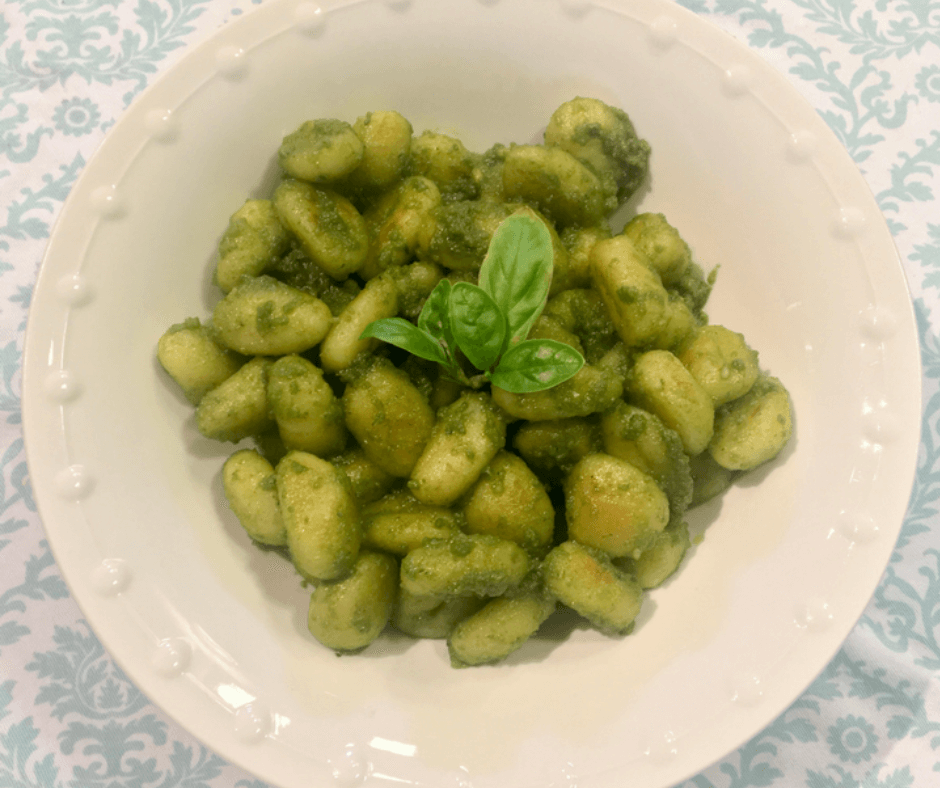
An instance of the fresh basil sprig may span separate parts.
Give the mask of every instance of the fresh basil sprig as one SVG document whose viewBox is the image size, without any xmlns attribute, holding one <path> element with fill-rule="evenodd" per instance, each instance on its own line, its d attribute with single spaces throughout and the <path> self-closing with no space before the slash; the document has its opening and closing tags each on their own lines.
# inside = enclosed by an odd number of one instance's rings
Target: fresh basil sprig
<svg viewBox="0 0 940 788">
<path fill-rule="evenodd" d="M 563 343 L 546 339 L 525 339 L 546 304 L 553 270 L 553 251 L 551 237 L 545 225 L 534 216 L 515 214 L 502 222 L 495 232 L 479 272 L 479 285 L 443 279 L 429 295 L 415 325 L 401 318 L 380 319 L 369 324 L 360 338 L 374 337 L 443 366 L 448 376 L 466 385 L 480 387 L 485 381 L 512 393 L 528 393 L 548 389 L 570 378 L 582 368 L 584 360 L 578 351 Z M 483 374 L 469 379 L 459 364 L 458 350 Z"/>
</svg>

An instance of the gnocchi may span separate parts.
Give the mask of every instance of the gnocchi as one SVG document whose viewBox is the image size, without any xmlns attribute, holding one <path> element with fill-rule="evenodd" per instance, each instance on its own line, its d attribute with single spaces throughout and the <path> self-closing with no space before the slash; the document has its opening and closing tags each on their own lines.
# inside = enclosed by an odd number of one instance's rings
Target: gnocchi
<svg viewBox="0 0 940 788">
<path fill-rule="evenodd" d="M 310 591 L 306 625 L 313 638 L 338 653 L 361 652 L 389 625 L 410 636 L 445 640 L 453 667 L 498 663 L 520 649 L 559 608 L 571 610 L 602 632 L 619 637 L 631 633 L 647 594 L 676 573 L 693 543 L 685 517 L 688 509 L 724 492 L 740 474 L 778 457 L 793 435 L 792 400 L 783 384 L 760 366 L 757 353 L 738 332 L 708 321 L 704 309 L 715 280 L 695 260 L 693 249 L 661 213 L 636 213 L 619 230 L 610 219 L 645 184 L 651 151 L 624 111 L 595 99 L 580 97 L 564 103 L 549 117 L 543 144 L 495 145 L 483 154 L 468 150 L 460 140 L 430 129 L 417 133 L 398 111 L 373 111 L 351 122 L 328 118 L 306 121 L 283 139 L 277 158 L 283 177 L 268 199 L 249 199 L 234 211 L 219 244 L 214 280 L 221 293 L 208 321 L 192 317 L 170 327 L 157 342 L 157 361 L 195 410 L 195 426 L 206 438 L 236 444 L 221 473 L 227 503 L 253 542 L 282 550 Z M 531 321 L 528 337 L 573 348 L 586 363 L 559 386 L 517 394 L 490 384 L 457 356 L 466 377 L 363 334 L 378 319 L 421 325 L 429 298 L 443 280 L 475 284 L 497 227 L 520 211 L 548 228 L 552 275 L 543 309 Z"/>
</svg>

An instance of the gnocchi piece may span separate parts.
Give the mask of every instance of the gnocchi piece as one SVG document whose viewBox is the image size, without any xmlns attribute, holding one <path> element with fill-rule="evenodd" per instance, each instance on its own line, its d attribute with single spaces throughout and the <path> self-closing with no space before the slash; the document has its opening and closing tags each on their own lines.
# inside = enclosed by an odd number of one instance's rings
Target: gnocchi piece
<svg viewBox="0 0 940 788">
<path fill-rule="evenodd" d="M 490 534 L 519 544 L 533 555 L 544 555 L 550 547 L 554 532 L 555 512 L 547 493 L 538 479 L 521 458 L 507 451 L 500 451 L 485 469 L 471 491 L 463 508 L 467 532 L 473 534 Z"/>
<path fill-rule="evenodd" d="M 708 448 L 711 455 L 718 464 L 727 469 L 741 471 L 753 469 L 776 456 L 790 439 L 792 432 L 792 412 L 789 394 L 777 378 L 763 375 L 745 395 L 721 407 L 716 415 L 714 436 Z"/>
<path fill-rule="evenodd" d="M 652 477 L 666 494 L 670 504 L 671 520 L 681 517 L 690 504 L 693 486 L 689 457 L 685 454 L 681 439 L 675 431 L 669 428 L 655 415 L 625 402 L 621 402 L 612 409 L 604 414 L 601 420 L 604 451 L 609 455 L 625 460 Z"/>
<path fill-rule="evenodd" d="M 266 545 L 283 546 L 287 541 L 286 530 L 281 516 L 277 497 L 275 471 L 271 464 L 254 449 L 243 449 L 232 454 L 225 462 L 222 473 L 224 491 L 230 508 L 252 540 Z"/>
<path fill-rule="evenodd" d="M 703 310 L 715 281 L 718 269 L 713 269 L 707 276 L 697 263 L 692 262 L 686 269 L 684 274 L 675 282 L 668 287 L 669 291 L 682 299 L 696 318 L 703 322 L 708 322 Z"/>
<path fill-rule="evenodd" d="M 447 638 L 458 623 L 481 608 L 486 602 L 485 598 L 474 596 L 452 596 L 442 598 L 438 596 L 416 596 L 401 588 L 398 597 L 397 603 L 392 615 L 392 624 L 403 633 L 418 638 L 440 639 Z"/>
<path fill-rule="evenodd" d="M 483 470 L 505 444 L 506 425 L 490 397 L 484 393 L 464 393 L 458 400 L 439 411 L 430 436 L 424 449 L 414 466 L 407 486 L 417 499 L 425 503 L 446 506 L 452 504 L 472 486 Z"/>
<path fill-rule="evenodd" d="M 341 451 L 345 447 L 347 436 L 342 405 L 316 365 L 301 356 L 289 355 L 280 358 L 269 367 L 267 383 L 267 397 L 285 447 L 289 450 L 300 450 L 323 457 L 328 457 Z"/>
<path fill-rule="evenodd" d="M 312 260 L 304 250 L 295 244 L 287 254 L 272 265 L 269 273 L 280 281 L 318 297 L 329 307 L 331 313 L 335 318 L 358 295 L 361 289 L 357 282 L 351 278 L 338 282 Z"/>
<path fill-rule="evenodd" d="M 327 334 L 332 322 L 332 316 L 328 307 L 316 297 L 285 284 L 266 275 L 243 281 L 217 303 L 213 313 L 213 324 L 218 337 L 222 344 L 241 354 L 273 356 L 300 353 L 319 344 Z"/>
<path fill-rule="evenodd" d="M 647 264 L 644 258 L 627 237 L 621 235 L 597 243 L 590 253 L 590 267 L 593 284 L 601 296 L 619 335 L 626 346 L 634 347 L 648 345 L 657 339 L 666 326 L 669 297 L 658 276 Z"/>
<path fill-rule="evenodd" d="M 271 200 L 249 199 L 231 216 L 228 226 L 220 241 L 214 281 L 225 294 L 239 283 L 243 277 L 260 275 L 270 268 L 289 249 L 290 239 L 288 231 L 282 224 Z"/>
<path fill-rule="evenodd" d="M 198 318 L 193 318 L 172 326 L 158 340 L 157 358 L 163 368 L 180 387 L 185 397 L 194 405 L 198 405 L 204 395 L 235 373 L 244 362 L 243 357 L 217 343 L 210 327 L 202 325 Z"/>
<path fill-rule="evenodd" d="M 475 157 L 475 165 L 473 171 L 473 181 L 477 184 L 478 192 L 477 199 L 482 202 L 503 202 L 507 199 L 503 184 L 503 176 L 505 161 L 509 148 L 503 144 L 497 143 L 479 157 Z"/>
<path fill-rule="evenodd" d="M 416 262 L 396 269 L 389 269 L 388 274 L 393 278 L 397 290 L 398 314 L 407 319 L 416 321 L 427 298 L 443 277 L 443 272 L 437 264 L 426 262 Z"/>
<path fill-rule="evenodd" d="M 668 301 L 665 312 L 665 322 L 661 331 L 652 344 L 654 348 L 668 350 L 675 352 L 693 333 L 699 326 L 701 321 L 690 309 L 685 299 L 678 295 L 673 291 L 668 291 Z"/>
<path fill-rule="evenodd" d="M 448 638 L 448 646 L 451 662 L 454 667 L 465 667 L 496 663 L 518 650 L 539 628 L 555 609 L 555 600 L 537 592 L 524 595 L 498 598 L 490 601 L 481 609 L 459 622 Z"/>
<path fill-rule="evenodd" d="M 583 346 L 587 364 L 596 363 L 615 346 L 618 339 L 615 327 L 608 315 L 603 301 L 598 293 L 592 289 L 580 288 L 572 288 L 564 291 L 548 301 L 543 314 L 552 317 L 559 322 L 562 327 L 576 335 Z"/>
<path fill-rule="evenodd" d="M 602 440 L 600 428 L 596 422 L 582 417 L 550 421 L 530 422 L 522 425 L 515 434 L 513 445 L 529 467 L 549 480 L 556 481 L 566 476 L 581 459 L 602 450 Z"/>
<path fill-rule="evenodd" d="M 553 316 L 543 312 L 534 323 L 528 335 L 527 339 L 549 339 L 569 345 L 583 355 L 584 349 L 578 337 L 562 326 L 561 322 Z"/>
<path fill-rule="evenodd" d="M 697 455 L 709 446 L 714 430 L 714 411 L 711 398 L 691 374 L 672 353 L 662 350 L 653 350 L 638 356 L 627 379 L 626 389 L 639 406 L 657 415 L 665 425 L 679 434 L 686 452 L 690 455 Z"/>
<path fill-rule="evenodd" d="M 642 213 L 631 219 L 624 228 L 623 234 L 631 240 L 638 251 L 644 255 L 658 273 L 664 285 L 669 286 L 679 281 L 689 269 L 692 262 L 690 249 L 674 227 L 670 225 L 662 213 Z"/>
<path fill-rule="evenodd" d="M 267 375 L 272 361 L 259 357 L 248 362 L 235 373 L 203 397 L 196 409 L 196 426 L 200 433 L 211 439 L 236 443 L 244 439 L 262 432 L 272 423 L 266 392 Z"/>
<path fill-rule="evenodd" d="M 412 144 L 412 127 L 409 121 L 396 111 L 373 111 L 357 119 L 352 128 L 362 143 L 363 155 L 359 164 L 350 174 L 346 186 L 351 191 L 375 192 L 391 186 L 401 178 L 409 161 Z"/>
<path fill-rule="evenodd" d="M 348 122 L 335 119 L 319 119 L 306 122 L 284 138 L 278 151 L 278 160 L 281 167 L 288 176 L 306 181 L 321 183 L 333 182 L 352 172 L 363 160 L 364 148 L 362 141 Z"/>
<path fill-rule="evenodd" d="M 503 166 L 503 190 L 507 199 L 525 201 L 562 226 L 575 225 L 597 225 L 611 209 L 605 198 L 601 182 L 591 169 L 562 148 L 531 145 L 513 145 L 507 151 Z"/>
<path fill-rule="evenodd" d="M 569 540 L 555 547 L 548 555 L 543 563 L 543 576 L 546 590 L 558 600 L 581 615 L 602 632 L 613 635 L 629 634 L 642 605 L 643 591 L 635 579 L 617 568 L 603 552 Z"/>
<path fill-rule="evenodd" d="M 614 557 L 638 556 L 655 541 L 670 520 L 669 503 L 667 497 L 652 478 L 628 462 L 599 452 L 585 457 L 573 469 L 565 481 L 564 489 L 568 527 L 568 536 L 581 544 L 599 549 Z"/>
<path fill-rule="evenodd" d="M 634 577 L 644 590 L 658 587 L 676 572 L 691 545 L 687 524 L 680 521 L 675 526 L 671 525 L 664 530 L 653 544 L 637 558 L 624 561 L 622 567 Z"/>
<path fill-rule="evenodd" d="M 478 187 L 473 177 L 475 163 L 474 158 L 459 139 L 431 131 L 426 131 L 412 139 L 412 169 L 415 174 L 426 177 L 435 182 L 441 193 L 453 198 L 472 199 L 477 195 Z"/>
<path fill-rule="evenodd" d="M 495 597 L 520 584 L 529 572 L 531 561 L 527 553 L 517 544 L 488 535 L 465 535 L 461 534 L 450 539 L 431 542 L 408 552 L 401 564 L 401 588 L 411 594 L 419 597 L 488 596 Z"/>
<path fill-rule="evenodd" d="M 710 396 L 715 407 L 722 405 L 746 394 L 756 381 L 760 373 L 757 353 L 748 346 L 743 336 L 720 325 L 714 324 L 702 327 L 682 347 L 677 355 L 679 359 Z"/>
<path fill-rule="evenodd" d="M 284 445 L 272 416 L 271 422 L 265 427 L 263 431 L 252 436 L 255 446 L 261 455 L 274 467 L 288 451 Z"/>
<path fill-rule="evenodd" d="M 398 585 L 398 567 L 394 558 L 384 554 L 362 550 L 348 576 L 318 584 L 311 595 L 308 611 L 308 630 L 320 643 L 339 652 L 351 652 L 363 649 L 375 640 L 388 623 L 394 606 Z"/>
<path fill-rule="evenodd" d="M 609 225 L 605 223 L 585 227 L 571 226 L 564 229 L 559 236 L 568 253 L 569 260 L 566 289 L 575 288 L 586 288 L 591 286 L 590 255 L 593 248 L 599 241 L 609 239 L 612 235 Z"/>
<path fill-rule="evenodd" d="M 363 541 L 366 546 L 399 556 L 403 556 L 430 540 L 452 538 L 460 533 L 460 521 L 456 513 L 445 507 L 422 504 L 405 490 L 382 498 L 363 510 Z"/>
<path fill-rule="evenodd" d="M 281 459 L 276 468 L 276 489 L 287 536 L 287 543 L 294 566 L 304 578 L 315 581 L 341 578 L 352 571 L 359 552 L 361 533 L 358 508 L 346 476 L 329 462 L 306 452 L 291 451 Z"/>
<path fill-rule="evenodd" d="M 440 204 L 434 211 L 434 222 L 426 225 L 426 236 L 420 244 L 423 257 L 453 271 L 477 271 L 484 259 L 494 232 L 503 220 L 513 213 L 515 206 L 502 202 L 459 200 Z"/>
<path fill-rule="evenodd" d="M 400 370 L 407 374 L 413 384 L 429 402 L 433 392 L 433 384 L 438 375 L 438 368 L 436 363 L 411 355 L 401 365 Z"/>
<path fill-rule="evenodd" d="M 545 132 L 545 145 L 563 148 L 584 163 L 600 177 L 607 200 L 607 211 L 612 211 L 637 191 L 647 175 L 650 147 L 647 142 L 638 138 L 631 120 L 624 111 L 593 98 L 578 97 L 560 105 L 552 115 Z"/>
<path fill-rule="evenodd" d="M 461 383 L 452 380 L 443 376 L 439 376 L 433 381 L 429 397 L 429 402 L 435 413 L 444 407 L 453 403 L 467 390 Z"/>
<path fill-rule="evenodd" d="M 436 418 L 427 401 L 406 375 L 388 362 L 379 360 L 350 382 L 342 396 L 347 426 L 369 459 L 389 474 L 396 477 L 409 477 L 432 434 Z"/>
<path fill-rule="evenodd" d="M 493 401 L 514 418 L 532 421 L 555 420 L 586 416 L 609 409 L 623 394 L 623 379 L 618 370 L 603 366 L 586 364 L 574 376 L 552 388 L 536 392 L 521 394 L 511 393 L 494 386 L 492 390 Z"/>
<path fill-rule="evenodd" d="M 348 449 L 340 455 L 332 457 L 331 461 L 334 465 L 345 473 L 351 485 L 354 496 L 359 504 L 363 506 L 379 499 L 391 490 L 396 481 L 395 477 L 385 471 L 366 456 L 364 451 L 359 446 Z"/>
<path fill-rule="evenodd" d="M 433 233 L 434 211 L 441 202 L 441 194 L 434 182 L 419 176 L 413 176 L 404 180 L 366 214 L 369 237 L 369 244 L 361 272 L 362 278 L 371 279 L 388 269 L 404 265 L 420 252 L 422 242 Z"/>
<path fill-rule="evenodd" d="M 282 223 L 291 231 L 306 254 L 324 271 L 335 280 L 342 281 L 362 267 L 369 248 L 369 239 L 364 219 L 350 201 L 336 192 L 296 180 L 285 180 L 274 191 L 273 203 Z"/>
<path fill-rule="evenodd" d="M 690 458 L 690 470 L 693 482 L 693 492 L 689 507 L 694 507 L 706 502 L 722 494 L 733 484 L 737 472 L 724 468 L 715 461 L 708 451 Z"/>
<path fill-rule="evenodd" d="M 378 340 L 370 338 L 360 339 L 362 334 L 371 322 L 396 315 L 398 311 L 398 289 L 395 282 L 391 276 L 379 276 L 369 281 L 360 293 L 346 307 L 339 315 L 323 341 L 320 351 L 320 362 L 325 372 L 339 372 L 350 367 L 356 358 L 371 351 L 379 344 Z"/>
</svg>

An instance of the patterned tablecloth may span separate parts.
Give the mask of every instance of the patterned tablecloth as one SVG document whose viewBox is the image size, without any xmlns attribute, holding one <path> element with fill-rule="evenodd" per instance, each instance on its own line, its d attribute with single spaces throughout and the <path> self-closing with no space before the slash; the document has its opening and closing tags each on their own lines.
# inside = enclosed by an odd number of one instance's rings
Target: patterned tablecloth
<svg viewBox="0 0 940 788">
<path fill-rule="evenodd" d="M 0 788 L 229 786 L 263 788 L 262 784 L 212 753 L 167 718 L 122 675 L 90 631 L 56 570 L 31 493 L 20 424 L 20 365 L 29 300 L 51 225 L 83 166 L 133 97 L 187 48 L 261 0 L 0 0 L 0 413 L 0 726 Z M 826 120 L 864 173 L 892 229 L 904 263 L 918 315 L 924 363 L 924 417 L 918 475 L 902 535 L 873 600 L 836 657 L 794 705 L 740 750 L 683 784 L 683 788 L 743 788 L 747 786 L 806 786 L 813 788 L 918 788 L 940 785 L 940 516 L 936 502 L 940 496 L 940 340 L 940 0 L 682 0 L 682 4 L 742 40 L 786 75 Z"/>
</svg>

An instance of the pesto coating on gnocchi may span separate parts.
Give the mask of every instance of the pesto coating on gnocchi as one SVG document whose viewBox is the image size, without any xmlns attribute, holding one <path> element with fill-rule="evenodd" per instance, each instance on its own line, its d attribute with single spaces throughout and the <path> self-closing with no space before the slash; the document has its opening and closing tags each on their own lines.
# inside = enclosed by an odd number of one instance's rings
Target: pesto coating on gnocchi
<svg viewBox="0 0 940 788">
<path fill-rule="evenodd" d="M 543 144 L 500 143 L 481 153 L 437 129 L 417 130 L 396 110 L 379 110 L 351 119 L 315 118 L 300 123 L 275 152 L 282 178 L 270 194 L 235 204 L 219 244 L 213 278 L 219 294 L 206 316 L 184 316 L 155 341 L 157 361 L 179 393 L 195 410 L 195 427 L 204 438 L 235 444 L 221 471 L 223 493 L 248 542 L 281 552 L 307 590 L 306 623 L 312 639 L 341 655 L 367 650 L 387 629 L 445 642 L 453 668 L 524 659 L 524 646 L 558 610 L 568 610 L 613 639 L 632 634 L 648 593 L 671 579 L 701 535 L 685 521 L 689 509 L 724 493 L 740 475 L 779 457 L 794 434 L 793 403 L 783 383 L 760 365 L 759 355 L 735 329 L 710 322 L 704 309 L 715 280 L 695 258 L 695 246 L 661 212 L 633 212 L 618 228 L 613 218 L 646 183 L 652 151 L 623 110 L 591 97 L 575 97 L 547 117 Z M 525 345 L 565 351 L 529 357 L 548 366 L 578 355 L 580 365 L 532 390 L 489 374 Z M 484 302 L 452 318 L 453 301 L 487 280 L 495 247 L 516 256 L 503 264 L 495 314 Z M 543 235 L 543 252 L 499 240 L 503 228 L 522 216 Z M 544 254 L 544 277 L 527 290 L 526 255 Z M 487 350 L 493 332 L 504 332 L 503 344 Z M 524 331 L 509 324 L 524 309 Z M 409 331 L 411 346 L 389 337 Z M 370 333 L 380 320 L 386 333 Z"/>
</svg>

